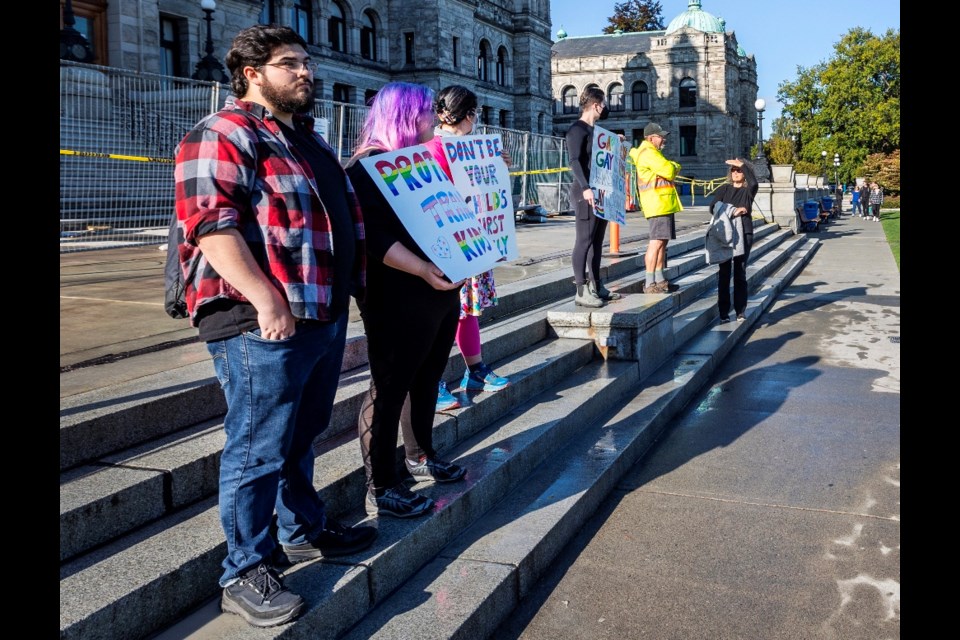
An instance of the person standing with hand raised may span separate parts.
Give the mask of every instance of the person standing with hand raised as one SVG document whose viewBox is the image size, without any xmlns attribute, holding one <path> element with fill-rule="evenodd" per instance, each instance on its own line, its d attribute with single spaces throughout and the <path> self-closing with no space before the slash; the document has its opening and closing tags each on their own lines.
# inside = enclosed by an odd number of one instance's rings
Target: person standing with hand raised
<svg viewBox="0 0 960 640">
<path fill-rule="evenodd" d="M 752 207 L 759 185 L 755 174 L 750 164 L 739 158 L 725 161 L 728 166 L 728 181 L 718 188 L 709 209 L 713 212 L 718 203 L 730 204 L 734 209 L 731 217 L 736 229 L 739 241 L 734 249 L 732 258 L 719 263 L 718 282 L 718 306 L 720 321 L 725 322 L 729 321 L 730 303 L 730 279 L 732 270 L 734 287 L 733 306 L 737 321 L 744 321 L 748 295 L 748 285 L 746 275 L 746 267 L 753 241 Z"/>
</svg>

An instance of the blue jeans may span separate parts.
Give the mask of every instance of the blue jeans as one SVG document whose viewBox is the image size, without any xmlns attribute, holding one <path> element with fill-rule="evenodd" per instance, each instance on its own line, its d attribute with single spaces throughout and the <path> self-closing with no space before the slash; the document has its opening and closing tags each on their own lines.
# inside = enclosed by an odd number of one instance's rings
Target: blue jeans
<svg viewBox="0 0 960 640">
<path fill-rule="evenodd" d="M 274 510 L 277 514 L 279 542 L 286 545 L 301 544 L 315 537 L 325 526 L 325 508 L 313 485 L 314 459 L 313 441 L 328 425 L 338 384 L 346 336 L 347 313 L 331 323 L 298 323 L 295 335 L 283 340 L 262 340 L 259 330 L 207 344 L 228 408 L 225 420 L 226 441 L 220 460 L 219 500 L 220 516 L 228 546 L 220 586 L 234 582 L 240 574 L 263 561 L 269 561 L 277 543 L 270 531 Z"/>
</svg>

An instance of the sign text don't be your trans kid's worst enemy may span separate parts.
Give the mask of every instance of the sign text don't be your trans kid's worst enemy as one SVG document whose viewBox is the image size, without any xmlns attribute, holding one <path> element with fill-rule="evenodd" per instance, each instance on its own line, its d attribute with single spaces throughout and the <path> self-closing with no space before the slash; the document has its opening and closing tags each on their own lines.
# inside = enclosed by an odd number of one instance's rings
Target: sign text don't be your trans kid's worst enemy
<svg viewBox="0 0 960 640">
<path fill-rule="evenodd" d="M 464 200 L 474 213 L 501 257 L 507 260 L 516 260 L 519 254 L 515 231 L 515 219 L 509 171 L 503 159 L 502 144 L 500 135 L 477 135 L 473 136 L 451 136 L 442 138 L 442 147 L 450 168 L 453 181 Z"/>
<path fill-rule="evenodd" d="M 416 243 L 432 261 L 453 283 L 489 270 L 501 257 L 472 207 L 468 205 L 425 146 L 416 145 L 359 160 L 369 174 Z"/>
</svg>

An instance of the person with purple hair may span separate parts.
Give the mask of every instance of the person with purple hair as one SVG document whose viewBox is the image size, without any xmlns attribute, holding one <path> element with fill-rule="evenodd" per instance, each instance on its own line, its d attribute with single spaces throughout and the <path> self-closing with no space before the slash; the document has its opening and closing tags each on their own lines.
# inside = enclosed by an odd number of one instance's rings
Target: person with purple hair
<svg viewBox="0 0 960 640">
<path fill-rule="evenodd" d="M 361 407 L 358 423 L 360 445 L 367 478 L 366 510 L 369 515 L 381 514 L 404 518 L 425 515 L 433 506 L 434 500 L 411 491 L 399 478 L 396 457 L 397 431 L 402 428 L 406 470 L 417 481 L 453 482 L 465 478 L 466 469 L 438 458 L 432 440 L 437 388 L 451 352 L 459 318 L 459 290 L 463 282 L 450 282 L 415 242 L 359 160 L 428 141 L 434 135 L 433 94 L 429 88 L 412 83 L 396 82 L 385 85 L 372 101 L 357 144 L 357 150 L 347 163 L 346 170 L 356 190 L 365 220 L 368 269 L 366 299 L 358 303 L 367 338 L 371 383 Z"/>
</svg>

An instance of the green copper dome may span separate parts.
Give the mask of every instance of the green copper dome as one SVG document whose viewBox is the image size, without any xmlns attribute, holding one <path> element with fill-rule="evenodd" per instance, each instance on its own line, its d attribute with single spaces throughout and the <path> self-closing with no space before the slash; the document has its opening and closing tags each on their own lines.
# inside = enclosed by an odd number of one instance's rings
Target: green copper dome
<svg viewBox="0 0 960 640">
<path fill-rule="evenodd" d="M 568 35 L 566 31 L 564 29 L 562 25 L 561 25 L 559 30 L 556 35 L 556 36 L 558 40 L 566 38 Z"/>
<path fill-rule="evenodd" d="M 670 34 L 685 27 L 689 27 L 704 32 L 722 33 L 726 30 L 724 21 L 702 10 L 700 0 L 689 0 L 688 5 L 688 9 L 679 15 L 670 22 L 666 30 L 666 34 Z"/>
</svg>

